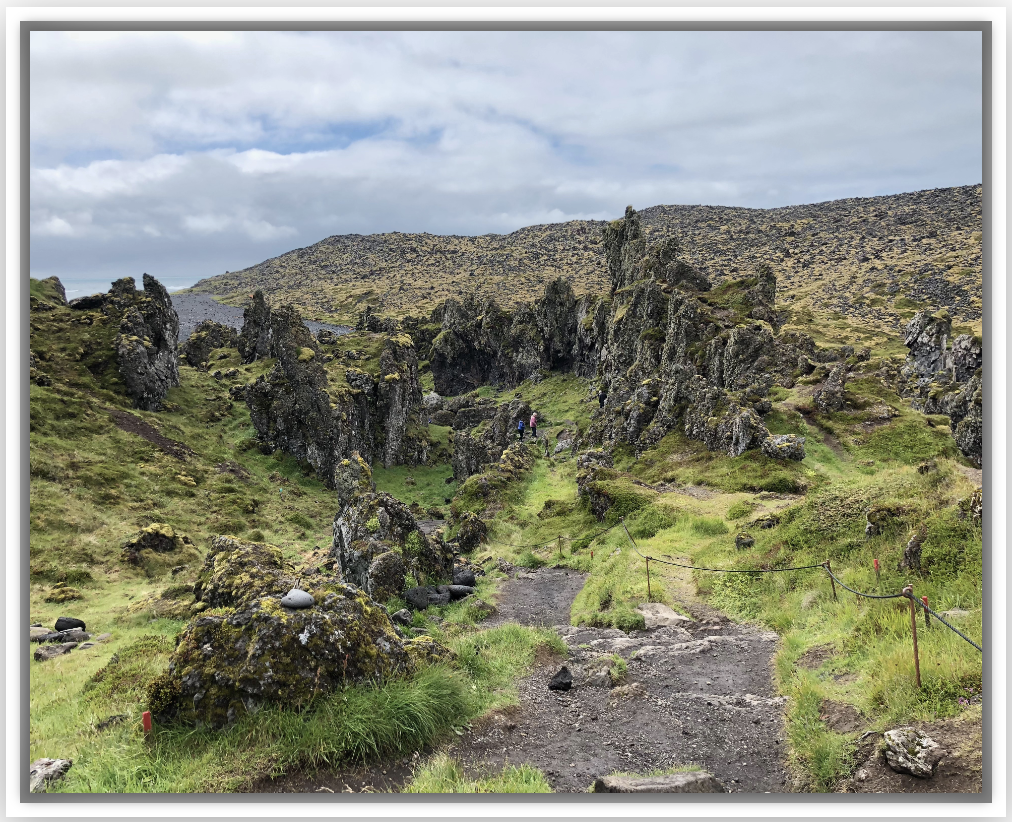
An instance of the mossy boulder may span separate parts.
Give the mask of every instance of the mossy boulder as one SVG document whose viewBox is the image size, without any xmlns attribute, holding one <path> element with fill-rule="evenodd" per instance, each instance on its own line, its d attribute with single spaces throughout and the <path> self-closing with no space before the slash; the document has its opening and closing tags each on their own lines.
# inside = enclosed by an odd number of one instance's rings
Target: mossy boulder
<svg viewBox="0 0 1012 822">
<path fill-rule="evenodd" d="M 410 574 L 420 581 L 440 581 L 449 578 L 452 568 L 452 554 L 443 544 L 427 538 L 408 506 L 388 494 L 370 492 L 357 494 L 335 517 L 332 552 L 346 581 L 363 588 L 373 596 L 386 599 L 401 592 L 404 573 Z M 402 570 L 401 585 L 392 591 L 390 575 L 385 571 L 374 580 L 372 574 L 375 561 L 389 551 L 401 558 Z"/>
<path fill-rule="evenodd" d="M 196 600 L 212 608 L 239 608 L 264 595 L 281 597 L 297 583 L 294 565 L 284 559 L 281 549 L 274 545 L 242 541 L 232 536 L 218 535 L 213 538 L 193 590 Z"/>
<path fill-rule="evenodd" d="M 126 563 L 143 568 L 149 576 L 155 576 L 171 567 L 200 560 L 200 555 L 193 543 L 187 535 L 178 532 L 168 523 L 153 523 L 142 529 L 122 546 L 121 559 Z"/>
<path fill-rule="evenodd" d="M 238 332 L 233 328 L 210 320 L 206 320 L 199 323 L 187 340 L 180 347 L 180 355 L 185 357 L 187 364 L 195 368 L 205 367 L 213 350 L 226 347 L 233 348 L 237 347 L 238 341 Z"/>
<path fill-rule="evenodd" d="M 457 543 L 461 551 L 472 551 L 487 540 L 488 534 L 488 526 L 482 519 L 472 512 L 463 512 L 459 518 L 459 527 L 457 533 Z"/>
<path fill-rule="evenodd" d="M 314 697 L 351 682 L 379 681 L 414 672 L 423 663 L 444 658 L 447 652 L 431 640 L 416 645 L 399 637 L 385 610 L 360 589 L 319 573 L 301 577 L 299 586 L 311 594 L 315 604 L 298 610 L 281 606 L 281 598 L 293 584 L 293 569 L 276 546 L 241 542 L 231 537 L 218 536 L 212 542 L 212 548 L 194 590 L 205 608 L 184 627 L 166 673 L 152 681 L 148 689 L 148 706 L 160 723 L 175 721 L 220 728 L 270 702 L 294 707 L 306 704 Z"/>
</svg>

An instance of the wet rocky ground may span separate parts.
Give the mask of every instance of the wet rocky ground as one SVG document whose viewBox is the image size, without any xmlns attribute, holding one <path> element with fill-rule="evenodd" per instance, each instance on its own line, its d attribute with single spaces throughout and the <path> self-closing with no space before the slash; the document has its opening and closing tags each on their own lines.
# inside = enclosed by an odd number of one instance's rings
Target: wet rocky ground
<svg viewBox="0 0 1012 822">
<path fill-rule="evenodd" d="M 179 318 L 179 341 L 186 340 L 201 321 L 209 320 L 241 330 L 243 323 L 243 308 L 221 304 L 206 294 L 194 293 L 177 293 L 170 295 L 172 304 Z M 307 320 L 304 322 L 314 334 L 325 328 L 337 334 L 349 333 L 352 329 L 347 326 L 335 326 Z"/>
</svg>

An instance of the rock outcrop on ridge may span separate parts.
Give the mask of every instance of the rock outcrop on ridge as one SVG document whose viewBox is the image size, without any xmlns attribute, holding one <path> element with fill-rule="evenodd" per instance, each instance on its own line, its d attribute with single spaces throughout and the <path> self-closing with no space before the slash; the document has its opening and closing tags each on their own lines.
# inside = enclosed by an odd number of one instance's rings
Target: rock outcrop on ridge
<svg viewBox="0 0 1012 822">
<path fill-rule="evenodd" d="M 379 372 L 376 376 L 356 367 L 348 367 L 323 354 L 323 348 L 302 321 L 298 311 L 289 306 L 270 308 L 259 295 L 254 297 L 238 345 L 244 359 L 265 357 L 277 359 L 273 369 L 246 387 L 244 394 L 258 438 L 268 447 L 279 449 L 311 465 L 326 484 L 333 488 L 335 469 L 355 451 L 368 462 L 379 460 L 386 466 L 425 460 L 426 443 L 412 432 L 417 428 L 421 403 L 417 358 L 409 337 L 401 335 L 385 338 L 379 360 Z"/>
<path fill-rule="evenodd" d="M 178 338 L 178 319 L 166 289 L 152 276 L 143 274 L 144 291 L 137 292 L 133 278 L 124 278 L 115 282 L 109 294 L 111 302 L 122 310 L 123 314 L 115 344 L 119 370 L 127 391 L 137 408 L 152 411 L 159 410 L 168 389 L 179 385 L 177 346 Z"/>
<path fill-rule="evenodd" d="M 810 337 L 794 332 L 780 333 L 776 305 L 776 276 L 768 265 L 758 264 L 753 277 L 711 289 L 708 279 L 681 259 L 676 241 L 646 242 L 637 213 L 630 206 L 624 218 L 605 227 L 604 241 L 611 286 L 609 295 L 577 298 L 563 279 L 550 283 L 540 301 L 509 314 L 488 300 L 449 301 L 431 317 L 443 327 L 433 342 L 430 360 L 437 392 L 451 394 L 489 383 L 510 387 L 541 371 L 554 369 L 600 378 L 607 400 L 587 435 L 587 442 L 613 446 L 623 442 L 645 449 L 680 425 L 687 436 L 733 456 L 761 446 L 770 435 L 761 418 L 769 409 L 768 391 L 773 384 L 788 385 L 815 369 L 814 363 L 838 360 L 842 353 L 818 350 Z M 463 432 L 455 435 L 456 469 L 466 476 L 497 457 L 504 444 Z M 792 459 L 803 459 L 803 438 L 791 438 L 767 449 L 766 453 Z"/>
<path fill-rule="evenodd" d="M 934 313 L 924 311 L 917 313 L 905 328 L 904 341 L 910 352 L 901 371 L 900 394 L 912 398 L 912 406 L 928 414 L 942 414 L 949 417 L 954 440 L 964 455 L 978 467 L 982 466 L 983 446 L 983 388 L 982 377 L 983 359 L 982 342 L 979 337 L 963 334 L 953 340 L 950 314 L 944 309 Z"/>
</svg>

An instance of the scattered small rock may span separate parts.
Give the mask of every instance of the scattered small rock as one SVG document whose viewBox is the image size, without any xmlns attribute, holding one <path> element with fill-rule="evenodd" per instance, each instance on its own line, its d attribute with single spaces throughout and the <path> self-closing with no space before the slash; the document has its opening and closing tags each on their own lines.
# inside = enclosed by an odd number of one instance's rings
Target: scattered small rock
<svg viewBox="0 0 1012 822">
<path fill-rule="evenodd" d="M 594 783 L 593 792 L 598 793 L 608 792 L 625 793 L 727 793 L 726 789 L 713 775 L 705 771 L 691 771 L 662 776 L 647 777 L 609 776 L 598 778 Z"/>
<path fill-rule="evenodd" d="M 44 793 L 49 784 L 63 777 L 72 765 L 72 760 L 42 758 L 33 762 L 30 767 L 30 793 Z"/>
<path fill-rule="evenodd" d="M 391 620 L 395 623 L 404 626 L 410 625 L 412 621 L 412 613 L 406 608 L 397 611 L 391 615 Z"/>
<path fill-rule="evenodd" d="M 743 532 L 740 533 L 735 536 L 735 547 L 739 550 L 746 550 L 752 547 L 755 543 L 755 539 L 750 534 Z"/>
<path fill-rule="evenodd" d="M 555 691 L 567 691 L 572 688 L 573 678 L 571 673 L 567 666 L 562 666 L 558 672 L 554 675 L 548 684 L 548 689 Z"/>
<path fill-rule="evenodd" d="M 693 623 L 693 619 L 681 615 L 675 612 L 669 607 L 661 603 L 642 603 L 635 609 L 644 616 L 645 629 L 673 626 L 676 627 Z"/>
<path fill-rule="evenodd" d="M 68 643 L 46 645 L 35 650 L 33 657 L 38 662 L 43 662 L 69 653 L 79 645 L 75 642 L 66 642 Z"/>
<path fill-rule="evenodd" d="M 127 715 L 119 715 L 113 715 L 95 724 L 95 729 L 98 731 L 106 730 L 105 729 L 121 722 L 127 718 Z"/>
<path fill-rule="evenodd" d="M 902 773 L 907 773 L 920 778 L 931 778 L 938 764 L 947 753 L 933 739 L 911 727 L 907 726 L 887 731 L 883 734 L 884 740 L 883 751 L 887 762 L 893 770 Z"/>
<path fill-rule="evenodd" d="M 315 603 L 313 596 L 307 592 L 296 588 L 292 588 L 287 595 L 281 598 L 281 605 L 288 608 L 296 609 L 300 609 L 312 607 Z"/>
</svg>

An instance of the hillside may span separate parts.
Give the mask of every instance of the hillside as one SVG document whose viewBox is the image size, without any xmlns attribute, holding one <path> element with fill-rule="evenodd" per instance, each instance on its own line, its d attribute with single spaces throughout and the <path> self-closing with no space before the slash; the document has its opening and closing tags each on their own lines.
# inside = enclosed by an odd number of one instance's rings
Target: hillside
<svg viewBox="0 0 1012 822">
<path fill-rule="evenodd" d="M 58 758 L 69 771 L 47 789 L 66 793 L 250 791 L 579 792 L 614 779 L 696 780 L 714 792 L 981 792 L 982 767 L 983 525 L 983 343 L 942 310 L 921 311 L 890 337 L 818 308 L 803 322 L 772 266 L 745 256 L 716 286 L 671 242 L 657 242 L 632 208 L 601 232 L 609 284 L 581 296 L 561 277 L 511 311 L 475 294 L 448 300 L 427 319 L 368 323 L 352 333 L 311 332 L 295 307 L 257 293 L 245 303 L 242 330 L 206 320 L 183 342 L 173 300 L 155 278 L 117 280 L 108 294 L 67 301 L 58 279 L 30 283 L 30 568 L 31 762 Z M 925 778 L 898 772 L 881 751 L 891 734 L 910 725 L 940 746 Z M 958 629 L 922 622 L 918 669 L 911 658 L 911 610 L 927 603 Z"/>
<path fill-rule="evenodd" d="M 982 288 L 981 234 L 982 230 L 981 186 L 974 185 L 878 197 L 849 199 L 772 209 L 755 209 L 694 205 L 658 205 L 639 211 L 647 239 L 678 238 L 684 258 L 718 285 L 728 279 L 748 275 L 757 262 L 773 265 L 785 300 L 800 326 L 811 324 L 816 315 L 846 320 L 850 326 L 896 334 L 917 309 L 947 307 L 962 331 L 980 330 Z M 548 282 L 563 275 L 578 295 L 605 291 L 609 285 L 602 241 L 603 221 L 575 221 L 527 227 L 507 235 L 449 236 L 418 234 L 337 235 L 247 268 L 200 281 L 193 289 L 239 303 L 260 288 L 275 302 L 292 302 L 315 319 L 352 323 L 366 306 L 391 317 L 428 312 L 444 299 L 475 290 L 508 308 L 539 296 Z"/>
</svg>

